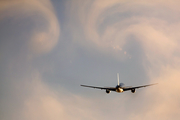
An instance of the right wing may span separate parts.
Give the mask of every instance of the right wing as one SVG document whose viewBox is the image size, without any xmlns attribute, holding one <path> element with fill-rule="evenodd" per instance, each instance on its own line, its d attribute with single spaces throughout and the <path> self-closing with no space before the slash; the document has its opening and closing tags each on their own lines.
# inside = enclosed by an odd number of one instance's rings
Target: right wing
<svg viewBox="0 0 180 120">
<path fill-rule="evenodd" d="M 153 84 L 146 85 L 134 87 L 129 87 L 125 88 L 127 87 L 123 88 L 123 91 L 128 91 L 129 90 L 136 89 L 149 86 L 156 85 L 157 83 Z"/>
<path fill-rule="evenodd" d="M 93 86 L 81 85 L 83 87 L 87 87 L 91 88 L 100 89 L 102 90 L 103 88 L 105 90 L 116 91 L 116 88 L 112 87 L 99 87 Z"/>
</svg>

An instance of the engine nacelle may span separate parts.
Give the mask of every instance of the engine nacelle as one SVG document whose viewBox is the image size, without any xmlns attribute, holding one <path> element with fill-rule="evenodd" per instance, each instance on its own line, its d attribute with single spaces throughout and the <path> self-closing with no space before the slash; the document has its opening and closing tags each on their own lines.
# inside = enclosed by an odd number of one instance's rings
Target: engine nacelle
<svg viewBox="0 0 180 120">
<path fill-rule="evenodd" d="M 131 89 L 131 92 L 134 93 L 137 91 L 135 89 Z"/>
<path fill-rule="evenodd" d="M 106 88 L 106 92 L 108 95 L 111 91 L 107 89 Z"/>
</svg>

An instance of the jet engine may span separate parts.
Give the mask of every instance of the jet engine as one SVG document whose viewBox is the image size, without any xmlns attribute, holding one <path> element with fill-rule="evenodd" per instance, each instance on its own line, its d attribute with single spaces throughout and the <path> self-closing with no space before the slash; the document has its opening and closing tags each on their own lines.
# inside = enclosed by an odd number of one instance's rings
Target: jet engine
<svg viewBox="0 0 180 120">
<path fill-rule="evenodd" d="M 131 89 L 131 92 L 134 93 L 136 92 L 135 89 Z"/>
<path fill-rule="evenodd" d="M 106 92 L 108 95 L 111 91 L 107 89 L 106 88 Z"/>
</svg>

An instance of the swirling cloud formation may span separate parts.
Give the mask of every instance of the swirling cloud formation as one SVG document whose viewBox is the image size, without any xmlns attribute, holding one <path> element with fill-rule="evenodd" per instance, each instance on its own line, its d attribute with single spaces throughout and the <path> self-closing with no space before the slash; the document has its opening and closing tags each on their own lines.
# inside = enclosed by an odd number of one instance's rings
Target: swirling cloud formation
<svg viewBox="0 0 180 120">
<path fill-rule="evenodd" d="M 178 6 L 179 2 L 175 0 L 171 1 L 153 1 L 153 2 L 149 0 L 145 1 L 140 0 L 134 1 L 128 0 L 121 0 L 103 1 L 99 0 L 97 1 L 89 1 L 69 2 L 68 5 L 72 7 L 69 11 L 70 15 L 77 19 L 76 23 L 78 23 L 85 35 L 84 35 L 86 39 L 76 39 L 83 47 L 88 48 L 89 46 L 98 49 L 102 53 L 120 60 L 123 58 L 130 59 L 134 56 L 126 51 L 125 50 L 127 45 L 131 43 L 132 40 L 137 42 L 142 48 L 143 53 L 142 60 L 142 64 L 147 74 L 152 82 L 158 82 L 159 84 L 157 88 L 152 90 L 149 91 L 155 94 L 152 96 L 158 100 L 153 103 L 146 103 L 153 105 L 145 112 L 139 113 L 135 112 L 132 116 L 127 119 L 157 119 L 177 119 L 180 109 L 178 100 L 180 100 L 178 96 L 180 90 L 177 86 L 179 83 L 180 76 L 177 74 L 180 70 L 180 66 L 179 61 L 180 60 L 179 53 L 179 39 L 180 15 L 178 14 L 180 10 Z M 147 98 L 152 99 L 147 96 Z"/>
<path fill-rule="evenodd" d="M 20 119 L 18 120 L 25 119 L 33 119 L 28 116 L 30 113 L 25 112 L 28 111 L 28 106 L 26 109 L 26 105 L 25 101 L 30 101 L 31 97 L 30 94 L 35 94 L 33 90 L 36 85 L 39 85 L 36 81 L 40 81 L 40 78 L 35 79 L 34 71 L 38 71 L 41 77 L 42 70 L 40 71 L 32 65 L 33 60 L 37 57 L 48 53 L 52 51 L 55 46 L 57 45 L 60 33 L 60 29 L 59 22 L 57 19 L 54 9 L 50 0 L 0 0 L 0 20 L 1 32 L 0 39 L 1 37 L 0 44 L 0 55 L 1 77 L 0 84 L 2 92 L 0 94 L 1 98 L 0 103 L 0 120 Z M 27 106 L 30 105 L 33 107 L 32 103 L 27 102 Z M 41 87 L 43 88 L 39 88 L 40 91 L 45 89 L 45 87 Z M 52 100 L 51 98 L 44 101 Z M 31 81 L 35 81 L 34 85 Z M 51 95 L 50 93 L 47 94 Z M 26 97 L 29 96 L 30 98 Z"/>
<path fill-rule="evenodd" d="M 0 72 L 2 80 L 0 86 L 3 91 L 0 98 L 0 105 L 2 112 L 0 112 L 0 118 L 6 120 L 16 119 L 21 120 L 51 120 L 49 119 L 57 120 L 61 119 L 68 120 L 75 119 L 97 120 L 102 119 L 106 120 L 113 119 L 142 120 L 162 119 L 165 120 L 178 120 L 180 116 L 179 96 L 180 92 L 179 81 L 180 63 L 179 43 L 180 12 L 178 0 L 158 0 L 154 1 L 148 0 L 138 0 L 134 1 L 130 0 L 88 0 L 64 1 L 62 6 L 64 11 L 58 14 L 63 21 L 61 32 L 62 40 L 62 48 L 58 46 L 56 53 L 50 54 L 57 44 L 60 33 L 59 21 L 58 20 L 51 2 L 58 3 L 62 2 L 44 0 L 21 0 L 7 1 L 1 1 L 0 8 L 0 25 L 4 24 L 11 26 L 8 30 L 13 29 L 12 33 L 12 38 L 5 34 L 0 49 L 0 66 L 4 70 Z M 87 72 L 92 71 L 98 74 L 105 68 L 100 66 L 102 59 L 107 58 L 107 62 L 102 63 L 102 66 L 107 63 L 107 73 L 115 70 L 108 70 L 129 61 L 127 64 L 117 70 L 134 67 L 136 56 L 140 57 L 137 68 L 133 68 L 139 77 L 145 75 L 149 80 L 144 83 L 159 83 L 158 85 L 148 88 L 134 94 L 125 93 L 121 94 L 111 94 L 107 96 L 97 91 L 90 95 L 84 94 L 84 89 L 79 88 L 79 84 L 86 82 L 84 79 L 80 81 L 76 80 L 84 76 L 89 80 L 93 76 L 86 76 Z M 133 51 L 128 50 L 133 46 L 140 48 Z M 21 28 L 19 33 L 12 27 L 17 23 L 17 31 Z M 139 66 L 143 68 L 143 73 L 138 71 Z M 40 56 L 48 52 L 51 56 Z M 130 77 L 132 80 L 129 82 L 134 82 L 136 78 Z M 57 4 L 56 13 L 60 12 Z M 103 80 L 107 83 L 107 77 Z M 124 74 L 131 76 L 128 72 Z M 117 65 L 112 63 L 117 61 Z M 52 83 L 45 82 L 46 80 Z"/>
<path fill-rule="evenodd" d="M 1 5 L 0 12 L 1 13 L 0 17 L 1 21 L 4 20 L 11 19 L 11 17 L 14 21 L 12 22 L 16 23 L 18 21 L 23 23 L 18 23 L 22 25 L 23 25 L 24 22 L 21 21 L 24 21 L 31 22 L 33 27 L 31 29 L 29 35 L 30 33 L 29 43 L 29 47 L 32 52 L 38 54 L 50 52 L 54 47 L 57 44 L 60 32 L 59 25 L 56 15 L 55 15 L 53 7 L 49 0 L 34 0 L 30 1 L 26 0 L 15 0 L 11 1 L 7 0 L 9 1 L 1 1 Z M 29 27 L 30 28 L 25 28 L 27 29 L 31 28 Z"/>
<path fill-rule="evenodd" d="M 112 54 L 114 51 L 113 49 L 118 50 L 122 50 L 123 47 L 127 42 L 128 37 L 131 36 L 135 37 L 137 41 L 141 44 L 149 60 L 153 62 L 152 58 L 159 56 L 159 55 L 166 58 L 170 56 L 177 47 L 177 36 L 178 38 L 177 27 L 180 25 L 176 22 L 178 18 L 173 16 L 177 15 L 179 10 L 175 8 L 177 8 L 176 2 L 172 2 L 170 5 L 165 2 L 156 2 L 152 3 L 149 1 L 144 2 L 140 1 L 118 1 L 114 0 L 112 1 L 87 1 L 85 2 L 79 1 L 79 3 L 71 3 L 72 12 L 71 10 L 70 12 L 72 16 L 76 7 L 77 7 L 77 11 L 78 18 L 77 18 L 80 22 L 84 31 L 87 41 L 91 41 L 101 49 L 106 52 L 110 50 Z M 167 19 L 171 17 L 173 19 Z M 172 29 L 174 31 L 171 33 Z M 176 34 L 176 37 L 173 35 Z M 153 45 L 153 50 L 152 48 Z"/>
</svg>

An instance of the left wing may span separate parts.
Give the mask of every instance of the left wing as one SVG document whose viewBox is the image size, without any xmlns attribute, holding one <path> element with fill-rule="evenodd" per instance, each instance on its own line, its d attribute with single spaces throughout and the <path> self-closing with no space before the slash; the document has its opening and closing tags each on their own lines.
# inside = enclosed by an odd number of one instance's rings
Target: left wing
<svg viewBox="0 0 180 120">
<path fill-rule="evenodd" d="M 154 83 L 156 84 L 143 85 L 144 86 L 131 87 L 126 87 L 128 88 L 124 87 L 123 90 L 124 91 L 128 91 L 129 90 L 136 89 L 144 87 L 150 86 L 158 84 L 159 83 Z"/>
<path fill-rule="evenodd" d="M 112 87 L 99 87 L 93 86 L 81 85 L 83 87 L 87 87 L 91 88 L 100 89 L 102 90 L 103 88 L 105 90 L 116 91 L 116 88 Z"/>
</svg>

